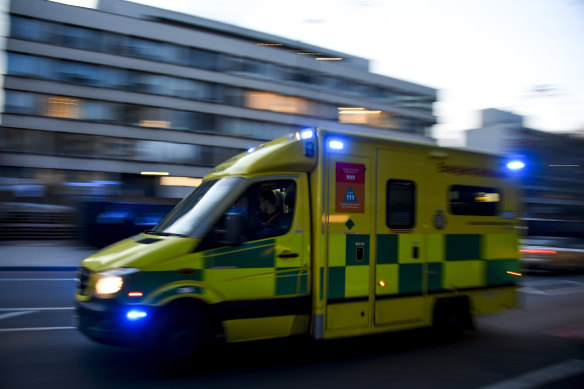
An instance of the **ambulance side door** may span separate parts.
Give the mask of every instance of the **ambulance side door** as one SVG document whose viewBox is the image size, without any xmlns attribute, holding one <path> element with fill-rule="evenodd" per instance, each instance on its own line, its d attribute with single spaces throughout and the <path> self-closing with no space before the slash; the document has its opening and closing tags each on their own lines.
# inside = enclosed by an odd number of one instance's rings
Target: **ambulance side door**
<svg viewBox="0 0 584 389">
<path fill-rule="evenodd" d="M 376 150 L 377 161 L 376 178 L 376 224 L 375 228 L 376 252 L 374 260 L 375 266 L 375 304 L 374 321 L 376 326 L 390 325 L 408 327 L 423 323 L 426 307 L 425 291 L 426 287 L 425 273 L 426 243 L 424 220 L 425 215 L 424 200 L 427 194 L 425 171 L 425 157 L 420 150 L 387 147 Z"/>
<path fill-rule="evenodd" d="M 244 213 L 245 224 L 242 230 L 242 241 L 236 244 L 224 245 L 217 243 L 202 253 L 205 265 L 204 282 L 224 299 L 215 306 L 225 327 L 228 341 L 286 336 L 296 331 L 307 331 L 308 316 L 310 312 L 309 285 L 309 243 L 307 234 L 308 210 L 307 180 L 305 175 L 293 176 L 274 176 L 256 179 L 234 203 L 229 205 L 224 218 L 229 218 L 232 213 Z M 270 215 L 265 214 L 267 207 L 259 205 L 267 197 L 276 211 L 270 209 Z M 221 231 L 221 220 L 214 230 Z"/>
<path fill-rule="evenodd" d="M 335 154 L 331 153 L 327 161 L 327 188 L 327 238 L 328 252 L 327 265 L 324 270 L 326 282 L 324 286 L 327 300 L 326 327 L 328 331 L 348 331 L 371 326 L 371 260 L 370 256 L 373 227 L 373 194 L 374 190 L 373 171 L 373 159 L 366 156 L 369 152 L 362 145 L 346 140 L 344 149 Z"/>
</svg>

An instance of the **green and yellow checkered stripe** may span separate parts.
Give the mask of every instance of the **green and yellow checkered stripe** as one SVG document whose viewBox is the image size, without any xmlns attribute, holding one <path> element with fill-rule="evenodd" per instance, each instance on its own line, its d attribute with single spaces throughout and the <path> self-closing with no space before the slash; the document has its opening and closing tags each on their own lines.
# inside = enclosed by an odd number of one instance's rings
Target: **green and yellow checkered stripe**
<svg viewBox="0 0 584 389">
<path fill-rule="evenodd" d="M 517 235 L 510 234 L 381 234 L 377 235 L 376 244 L 375 272 L 376 276 L 376 295 L 411 295 L 420 294 L 425 290 L 429 293 L 473 288 L 490 287 L 513 284 L 517 281 L 517 277 L 506 272 L 519 270 Z M 345 299 L 368 296 L 370 253 L 370 235 L 342 235 L 330 235 L 329 250 L 327 300 Z M 356 261 L 355 250 L 360 244 L 364 249 L 363 260 Z M 419 258 L 414 258 L 414 248 L 418 247 Z M 383 281 L 384 287 L 378 282 Z"/>
<path fill-rule="evenodd" d="M 426 265 L 419 259 L 411 258 L 412 247 L 423 242 L 423 236 L 412 234 L 388 234 L 377 236 L 377 279 L 385 281 L 386 287 L 376 286 L 377 295 L 398 294 L 410 294 L 421 293 L 424 288 L 430 293 L 446 290 L 486 287 L 511 284 L 517 281 L 517 277 L 506 272 L 519 270 L 517 237 L 515 234 L 437 234 L 427 235 L 421 249 L 426 250 Z M 425 281 L 423 273 L 428 274 Z"/>
<path fill-rule="evenodd" d="M 329 242 L 328 281 L 327 298 L 330 300 L 348 298 L 366 297 L 369 295 L 370 253 L 370 235 L 355 234 L 346 235 L 331 235 Z M 358 248 L 362 249 L 362 258 L 358 260 L 357 253 Z"/>
</svg>

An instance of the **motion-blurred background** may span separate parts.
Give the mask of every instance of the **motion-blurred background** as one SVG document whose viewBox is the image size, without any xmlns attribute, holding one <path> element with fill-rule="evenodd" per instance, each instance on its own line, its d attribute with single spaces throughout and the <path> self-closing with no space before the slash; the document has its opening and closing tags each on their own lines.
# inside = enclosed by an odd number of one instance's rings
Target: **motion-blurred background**
<svg viewBox="0 0 584 389">
<path fill-rule="evenodd" d="M 584 34 L 584 2 L 557 1 L 551 13 L 542 1 L 480 2 L 472 9 L 458 1 L 435 2 L 415 1 L 418 11 L 397 8 L 396 2 L 356 1 L 323 1 L 311 7 L 295 2 L 295 12 L 287 13 L 287 6 L 259 1 L 249 3 L 244 13 L 239 2 L 178 2 L 147 2 L 159 6 L 184 7 L 178 12 L 121 0 L 82 1 L 83 7 L 42 0 L 4 0 L 0 2 L 2 92 L 0 124 L 0 240 L 73 240 L 96 248 L 152 227 L 218 163 L 258 144 L 307 127 L 337 128 L 470 148 L 509 155 L 524 160 L 527 166 L 521 178 L 528 235 L 584 239 L 584 105 L 570 88 L 583 84 L 583 55 L 573 50 L 576 36 Z M 531 56 L 533 47 L 539 47 L 538 55 L 556 65 L 545 65 L 569 81 L 558 87 Z M 222 22 L 191 15 L 203 16 L 226 15 Z M 452 119 L 470 114 L 472 122 Z M 515 100 L 504 84 L 516 88 Z M 496 46 L 507 40 L 511 46 Z M 565 29 L 550 28 L 560 23 Z M 277 14 L 282 20 L 278 31 Z"/>
</svg>

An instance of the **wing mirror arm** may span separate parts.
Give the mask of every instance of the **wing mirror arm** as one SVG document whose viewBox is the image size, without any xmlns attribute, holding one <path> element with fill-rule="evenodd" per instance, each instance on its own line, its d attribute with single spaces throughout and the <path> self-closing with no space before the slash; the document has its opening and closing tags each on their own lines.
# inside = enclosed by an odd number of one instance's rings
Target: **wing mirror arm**
<svg viewBox="0 0 584 389">
<path fill-rule="evenodd" d="M 224 245 L 235 246 L 243 244 L 244 239 L 242 234 L 245 220 L 243 214 L 239 213 L 228 213 L 224 215 L 225 221 L 225 229 L 215 231 L 215 240 L 216 242 Z"/>
</svg>

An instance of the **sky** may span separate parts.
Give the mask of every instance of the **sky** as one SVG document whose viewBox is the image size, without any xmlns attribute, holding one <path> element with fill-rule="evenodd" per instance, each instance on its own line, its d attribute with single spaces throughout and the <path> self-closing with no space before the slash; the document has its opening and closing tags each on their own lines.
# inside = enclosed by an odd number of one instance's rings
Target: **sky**
<svg viewBox="0 0 584 389">
<path fill-rule="evenodd" d="M 459 137 L 463 130 L 480 127 L 480 109 L 498 108 L 524 116 L 526 127 L 552 132 L 584 130 L 584 0 L 250 0 L 133 0 L 136 2 L 211 19 L 359 56 L 369 60 L 372 72 L 429 86 L 438 90 L 438 101 L 433 108 L 438 121 L 435 130 L 436 135 L 447 140 Z M 95 0 L 67 0 L 90 3 Z"/>
</svg>

